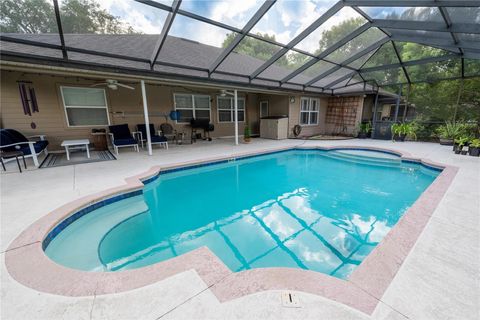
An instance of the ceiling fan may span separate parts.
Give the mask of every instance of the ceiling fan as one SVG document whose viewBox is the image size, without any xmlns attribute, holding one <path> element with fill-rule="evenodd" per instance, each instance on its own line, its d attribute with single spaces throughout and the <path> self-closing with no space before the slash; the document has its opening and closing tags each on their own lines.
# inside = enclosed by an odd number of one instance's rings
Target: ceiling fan
<svg viewBox="0 0 480 320">
<path fill-rule="evenodd" d="M 110 79 L 106 79 L 105 82 L 102 82 L 91 85 L 91 87 L 104 86 L 108 87 L 109 89 L 116 90 L 120 87 L 126 88 L 132 90 L 136 89 L 135 88 L 131 86 L 124 84 L 118 82 L 118 80 Z"/>
</svg>

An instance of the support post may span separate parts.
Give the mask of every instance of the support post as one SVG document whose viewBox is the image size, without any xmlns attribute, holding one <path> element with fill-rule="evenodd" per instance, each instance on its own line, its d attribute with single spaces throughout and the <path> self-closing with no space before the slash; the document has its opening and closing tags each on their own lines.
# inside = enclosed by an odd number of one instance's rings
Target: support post
<svg viewBox="0 0 480 320">
<path fill-rule="evenodd" d="M 372 129 L 372 133 L 371 135 L 372 139 L 375 138 L 376 124 L 377 114 L 378 95 L 379 96 L 378 90 L 375 99 L 374 108 L 373 119 L 372 124 L 373 122 Z"/>
<path fill-rule="evenodd" d="M 402 85 L 399 85 L 399 89 L 398 91 L 396 105 L 395 110 L 394 123 L 396 123 L 398 119 L 399 106 L 400 104 L 402 89 Z"/>
<path fill-rule="evenodd" d="M 145 84 L 144 80 L 141 80 L 141 87 L 143 103 L 144 115 L 147 139 L 148 155 L 152 155 L 151 135 L 150 131 L 149 122 L 148 109 L 146 93 Z"/>
<path fill-rule="evenodd" d="M 237 91 L 235 88 L 234 93 L 234 113 L 235 131 L 235 145 L 237 145 L 239 144 L 238 139 L 238 100 Z"/>
<path fill-rule="evenodd" d="M 405 123 L 408 112 L 408 106 L 410 94 L 411 88 L 411 84 L 408 84 L 406 97 L 404 111 L 403 116 L 403 120 Z"/>
</svg>

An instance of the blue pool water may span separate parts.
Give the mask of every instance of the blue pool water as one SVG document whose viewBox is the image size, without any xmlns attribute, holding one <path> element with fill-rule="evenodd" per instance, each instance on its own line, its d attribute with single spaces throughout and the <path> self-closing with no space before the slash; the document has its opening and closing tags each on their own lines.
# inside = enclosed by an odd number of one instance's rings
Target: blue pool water
<svg viewBox="0 0 480 320">
<path fill-rule="evenodd" d="M 379 243 L 404 213 L 437 176 L 439 171 L 414 163 L 403 162 L 396 156 L 378 152 L 346 150 L 331 151 L 307 150 L 292 150 L 266 155 L 163 174 L 145 186 L 143 194 L 128 198 L 99 208 L 79 218 L 57 235 L 48 245 L 45 254 L 58 263 L 73 268 L 91 271 L 110 271 L 137 268 L 166 260 L 206 245 L 233 271 L 266 267 L 287 267 L 309 269 L 345 279 Z"/>
</svg>

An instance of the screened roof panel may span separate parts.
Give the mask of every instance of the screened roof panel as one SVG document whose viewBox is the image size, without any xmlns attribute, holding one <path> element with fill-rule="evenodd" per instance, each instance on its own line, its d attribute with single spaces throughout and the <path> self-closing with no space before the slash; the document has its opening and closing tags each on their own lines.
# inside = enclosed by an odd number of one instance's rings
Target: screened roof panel
<svg viewBox="0 0 480 320">
<path fill-rule="evenodd" d="M 314 54 L 318 54 L 322 51 L 336 44 L 336 42 L 366 23 L 367 20 L 350 7 L 344 7 L 331 17 L 314 31 L 296 45 L 295 48 L 303 50 Z"/>
<path fill-rule="evenodd" d="M 219 66 L 218 70 L 220 71 L 231 72 L 235 74 L 245 75 L 249 75 L 281 49 L 281 47 L 252 37 L 245 36 L 235 49 Z"/>
<path fill-rule="evenodd" d="M 208 45 L 221 48 L 228 35 L 233 34 L 230 31 L 213 25 L 180 15 L 177 15 L 170 29 L 169 35 L 194 41 Z"/>
<path fill-rule="evenodd" d="M 273 64 L 260 74 L 259 77 L 271 79 L 279 81 L 288 75 L 294 70 L 314 58 L 312 58 L 306 55 L 297 52 L 290 50 L 285 54 Z"/>
<path fill-rule="evenodd" d="M 326 60 L 335 62 L 340 63 L 344 61 L 348 58 L 356 54 L 381 39 L 387 37 L 384 33 L 377 28 L 370 28 L 357 37 L 353 39 L 326 57 Z"/>
<path fill-rule="evenodd" d="M 396 41 L 395 37 L 404 37 L 405 39 L 420 40 L 424 40 L 424 43 L 437 43 L 439 42 L 434 40 L 448 40 L 453 42 L 452 38 L 450 33 L 446 32 L 431 31 L 419 30 L 409 30 L 389 28 L 384 28 L 385 30 L 393 35 Z M 399 41 L 407 41 L 403 39 Z M 411 41 L 414 42 L 419 42 L 417 41 Z M 445 43 L 447 42 L 442 42 Z"/>
<path fill-rule="evenodd" d="M 403 62 L 414 60 L 424 59 L 425 58 L 441 56 L 450 54 L 450 52 L 438 48 L 427 46 L 420 44 L 409 42 L 395 42 L 398 51 L 401 58 Z"/>
<path fill-rule="evenodd" d="M 301 84 L 305 84 L 316 76 L 321 74 L 335 67 L 335 65 L 331 63 L 321 60 L 320 60 L 310 67 L 296 76 L 289 80 L 289 82 Z"/>
<path fill-rule="evenodd" d="M 158 62 L 172 63 L 175 64 L 193 67 L 204 68 L 208 68 L 222 52 L 221 48 L 210 46 L 199 46 L 197 42 L 191 41 L 186 39 L 168 36 L 166 39 L 157 59 Z M 155 37 L 155 40 L 150 43 L 155 44 L 158 37 Z M 151 52 L 153 52 L 153 45 Z"/>
<path fill-rule="evenodd" d="M 86 19 L 79 14 L 75 7 L 78 4 L 74 1 L 59 1 L 62 24 L 64 34 L 140 34 L 160 34 L 168 12 L 160 9 L 151 7 L 135 1 L 123 0 L 117 0 L 115 1 L 97 1 L 98 9 L 102 10 L 101 15 L 90 17 Z M 106 23 L 100 24 L 95 22 L 95 19 L 104 19 Z"/>
<path fill-rule="evenodd" d="M 359 69 L 367 63 L 377 51 L 378 50 L 373 50 L 365 54 L 351 63 L 348 64 L 348 66 L 353 68 L 355 69 Z"/>
<path fill-rule="evenodd" d="M 352 79 L 351 77 L 347 85 L 352 85 L 356 83 L 362 82 L 364 81 L 362 77 L 360 75 L 356 74 L 355 75 L 353 75 Z"/>
<path fill-rule="evenodd" d="M 448 7 L 446 9 L 453 24 L 454 23 L 466 23 L 479 24 L 480 22 L 480 7 Z"/>
<path fill-rule="evenodd" d="M 480 44 L 480 34 L 457 33 L 456 35 L 457 35 L 460 40 L 471 42 L 476 42 L 479 46 Z"/>
<path fill-rule="evenodd" d="M 443 61 L 411 66 L 406 67 L 407 71 L 412 82 L 421 81 L 432 81 L 445 78 L 452 77 L 461 77 L 461 63 L 460 59 L 451 59 L 449 60 Z"/>
<path fill-rule="evenodd" d="M 173 3 L 173 0 L 152 0 L 155 2 L 163 4 L 168 6 L 171 7 Z"/>
<path fill-rule="evenodd" d="M 362 77 L 366 80 L 373 80 L 379 85 L 391 84 L 402 83 L 407 83 L 407 80 L 403 71 L 402 68 L 394 68 L 369 72 L 361 72 Z"/>
<path fill-rule="evenodd" d="M 223 23 L 237 28 L 242 29 L 249 20 L 262 5 L 262 1 L 245 1 L 211 0 L 207 1 L 203 0 L 188 0 L 186 1 L 182 1 L 180 9 L 205 17 L 215 21 Z"/>
<path fill-rule="evenodd" d="M 350 77 L 348 78 L 344 80 L 343 80 L 337 84 L 334 85 L 329 88 L 331 89 L 336 89 L 341 88 L 348 84 L 352 78 L 353 77 Z"/>
<path fill-rule="evenodd" d="M 388 42 L 383 45 L 380 48 L 365 64 L 363 67 L 366 68 L 374 67 L 382 65 L 387 65 L 397 63 L 399 63 L 399 61 L 396 54 L 394 50 L 394 48 L 391 42 Z"/>
<path fill-rule="evenodd" d="M 417 21 L 430 21 L 443 22 L 443 18 L 438 8 L 434 7 L 360 7 L 361 10 L 374 19 L 387 19 L 394 20 Z M 392 0 L 392 4 L 396 3 Z"/>
<path fill-rule="evenodd" d="M 266 38 L 273 39 L 280 43 L 285 44 L 289 42 L 325 13 L 332 5 L 331 1 L 325 0 L 302 1 L 278 0 L 253 28 L 251 32 Z M 239 1 L 241 4 L 245 1 Z"/>
<path fill-rule="evenodd" d="M 25 54 L 29 54 L 38 56 L 42 56 L 44 57 L 62 59 L 62 54 L 61 50 L 53 49 L 43 48 L 36 46 L 23 44 L 4 41 L 0 41 L 0 47 L 3 52 L 21 52 Z M 56 37 L 56 35 L 42 35 L 47 38 L 50 37 Z M 49 39 L 44 40 L 49 42 Z M 24 34 L 20 36 L 25 36 Z"/>
<path fill-rule="evenodd" d="M 66 45 L 73 47 L 136 57 L 141 58 L 149 58 L 154 48 L 151 43 L 145 44 L 145 40 L 144 35 L 159 35 L 162 29 L 168 13 L 166 11 L 148 6 L 134 1 L 121 0 L 117 1 L 106 1 L 98 2 L 99 8 L 104 13 L 98 17 L 93 16 L 87 19 L 80 17 L 75 8 L 76 2 L 70 1 L 68 2 L 60 1 L 60 14 L 64 35 Z M 137 48 L 133 47 L 128 47 L 118 40 L 122 37 L 138 38 Z M 95 22 L 96 19 L 103 19 L 104 23 L 100 24 Z M 110 35 L 121 35 L 121 37 L 110 37 Z M 138 50 L 138 46 L 146 50 Z"/>
<path fill-rule="evenodd" d="M 55 17 L 53 5 L 51 3 L 47 3 L 41 8 L 42 10 L 35 11 L 27 10 L 20 12 L 15 4 L 11 2 L 2 2 L 1 6 L 0 29 L 3 36 L 7 36 L 13 38 L 24 39 L 26 36 L 38 42 L 59 45 L 60 41 L 59 33 Z M 52 35 L 47 37 L 35 37 L 35 35 Z"/>
<path fill-rule="evenodd" d="M 476 75 L 480 76 L 480 60 L 467 59 L 466 58 L 464 62 L 465 74 L 467 76 L 476 76 Z"/>
<path fill-rule="evenodd" d="M 322 87 L 324 87 L 344 76 L 351 73 L 352 71 L 348 69 L 344 68 L 341 68 L 314 83 L 313 86 Z"/>
</svg>

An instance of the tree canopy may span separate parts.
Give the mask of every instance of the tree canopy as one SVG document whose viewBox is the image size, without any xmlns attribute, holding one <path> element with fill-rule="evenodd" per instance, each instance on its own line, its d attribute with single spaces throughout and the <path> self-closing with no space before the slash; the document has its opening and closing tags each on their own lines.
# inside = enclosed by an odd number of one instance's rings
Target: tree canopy
<svg viewBox="0 0 480 320">
<path fill-rule="evenodd" d="M 114 16 L 100 6 L 99 2 L 92 0 L 65 0 L 61 2 L 60 9 L 63 31 L 65 33 L 87 33 L 110 34 L 122 34 L 137 33 L 133 27 Z M 0 3 L 0 28 L 3 33 L 58 33 L 54 10 L 51 1 L 43 0 L 2 0 Z"/>
</svg>

